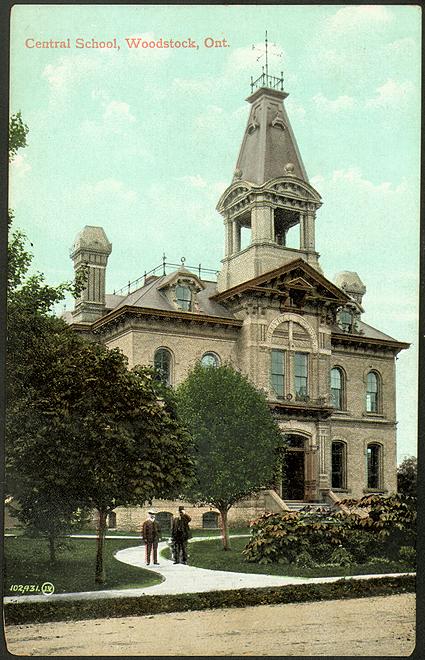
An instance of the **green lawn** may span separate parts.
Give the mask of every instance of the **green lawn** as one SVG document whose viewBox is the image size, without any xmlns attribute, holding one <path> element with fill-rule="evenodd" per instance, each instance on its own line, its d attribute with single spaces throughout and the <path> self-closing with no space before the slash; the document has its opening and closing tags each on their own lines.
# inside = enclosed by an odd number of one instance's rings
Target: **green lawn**
<svg viewBox="0 0 425 660">
<path fill-rule="evenodd" d="M 233 572 L 254 573 L 260 574 L 305 577 L 338 576 L 400 572 L 412 571 L 411 567 L 399 562 L 353 565 L 349 567 L 333 566 L 325 566 L 317 568 L 301 568 L 291 564 L 259 564 L 245 561 L 241 553 L 249 538 L 233 538 L 231 542 L 231 551 L 223 551 L 221 540 L 212 540 L 189 543 L 189 565 L 216 570 L 224 570 Z M 167 558 L 171 556 L 168 548 L 161 553 Z"/>
<path fill-rule="evenodd" d="M 47 541 L 43 540 L 19 537 L 17 538 L 6 538 L 4 544 L 4 561 L 5 565 L 4 592 L 6 596 L 13 595 L 20 596 L 22 592 L 10 589 L 12 585 L 41 585 L 45 582 L 53 583 L 56 593 L 112 589 L 140 588 L 157 584 L 163 580 L 160 575 L 147 570 L 125 564 L 115 559 L 114 555 L 118 550 L 140 545 L 140 540 L 112 539 L 105 540 L 105 552 L 104 557 L 106 572 L 106 583 L 101 586 L 94 585 L 94 575 L 96 552 L 96 544 L 94 539 L 64 539 L 65 549 L 59 552 L 57 561 L 53 566 L 49 560 Z M 31 595 L 31 590 L 27 589 L 25 593 Z M 144 548 L 140 546 L 140 552 L 144 553 Z"/>
</svg>

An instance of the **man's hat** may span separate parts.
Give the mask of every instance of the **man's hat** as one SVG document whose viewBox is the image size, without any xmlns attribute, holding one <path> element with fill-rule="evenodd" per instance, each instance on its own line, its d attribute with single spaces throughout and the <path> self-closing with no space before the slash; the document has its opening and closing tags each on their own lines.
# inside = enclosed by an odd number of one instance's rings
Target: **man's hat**
<svg viewBox="0 0 425 660">
<path fill-rule="evenodd" d="M 186 508 L 183 506 L 179 506 L 178 509 L 180 511 L 182 511 Z"/>
<path fill-rule="evenodd" d="M 152 509 L 149 509 L 148 514 L 155 515 L 156 515 L 156 511 Z"/>
</svg>

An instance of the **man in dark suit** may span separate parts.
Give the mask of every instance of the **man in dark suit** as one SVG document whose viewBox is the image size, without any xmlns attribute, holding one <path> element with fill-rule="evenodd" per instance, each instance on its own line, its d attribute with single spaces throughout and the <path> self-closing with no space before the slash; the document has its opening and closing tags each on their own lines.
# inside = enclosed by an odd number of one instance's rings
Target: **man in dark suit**
<svg viewBox="0 0 425 660">
<path fill-rule="evenodd" d="M 174 564 L 182 563 L 187 565 L 187 543 L 190 536 L 190 530 L 189 525 L 191 518 L 185 511 L 184 506 L 179 506 L 179 516 L 173 519 L 172 535 L 174 562 Z"/>
<path fill-rule="evenodd" d="M 153 562 L 155 565 L 159 565 L 157 554 L 158 544 L 161 535 L 160 528 L 155 519 L 155 512 L 151 509 L 148 513 L 148 518 L 144 522 L 142 528 L 142 536 L 146 549 L 146 565 L 149 565 L 152 551 L 153 551 Z"/>
</svg>

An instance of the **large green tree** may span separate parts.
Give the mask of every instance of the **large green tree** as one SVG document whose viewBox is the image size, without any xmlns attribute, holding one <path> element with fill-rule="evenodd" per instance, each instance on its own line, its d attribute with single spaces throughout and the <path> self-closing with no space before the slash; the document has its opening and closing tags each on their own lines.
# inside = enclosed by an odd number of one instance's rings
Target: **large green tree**
<svg viewBox="0 0 425 660">
<path fill-rule="evenodd" d="M 269 486 L 274 480 L 277 451 L 281 443 L 281 434 L 276 421 L 272 415 L 264 395 L 260 392 L 242 375 L 229 366 L 205 367 L 198 364 L 177 390 L 178 410 L 181 418 L 192 435 L 195 445 L 196 481 L 189 494 L 191 500 L 207 503 L 217 508 L 221 517 L 224 550 L 229 550 L 228 511 L 234 504 L 260 488 Z"/>
<path fill-rule="evenodd" d="M 67 289 L 75 293 L 83 282 L 52 287 L 45 282 L 41 274 L 29 275 L 31 257 L 25 236 L 17 231 L 10 234 L 9 252 L 7 347 L 7 435 L 6 462 L 8 491 L 13 497 L 16 513 L 28 528 L 48 537 L 51 556 L 54 560 L 54 543 L 57 536 L 75 523 L 77 513 L 87 507 L 98 509 L 99 521 L 95 582 L 104 583 L 103 550 L 107 514 L 119 505 L 141 504 L 155 497 L 178 495 L 191 475 L 190 437 L 181 427 L 176 416 L 172 393 L 164 388 L 150 369 L 138 368 L 129 372 L 126 358 L 119 352 L 85 340 L 52 314 L 53 308 Z M 22 122 L 19 117 L 15 124 L 21 136 L 10 145 L 23 146 Z"/>
<path fill-rule="evenodd" d="M 47 284 L 40 273 L 28 274 L 32 259 L 25 233 L 13 228 L 13 211 L 9 210 L 8 227 L 7 310 L 6 393 L 6 463 L 8 492 L 13 495 L 11 510 L 31 533 L 45 535 L 49 542 L 51 560 L 55 560 L 55 540 L 58 534 L 71 528 L 75 523 L 78 503 L 64 498 L 60 489 L 54 490 L 44 484 L 39 462 L 29 460 L 23 467 L 20 454 L 24 440 L 28 447 L 33 447 L 32 456 L 40 456 L 38 440 L 42 434 L 39 423 L 32 413 L 31 407 L 27 407 L 28 401 L 37 396 L 39 376 L 48 369 L 52 350 L 65 331 L 66 325 L 50 312 L 55 304 L 61 300 L 67 290 L 75 292 L 79 289 L 72 283 L 66 283 L 56 287 Z M 9 160 L 13 160 L 19 148 L 25 147 L 28 130 L 19 112 L 11 117 L 9 125 Z M 18 471 L 12 469 L 12 463 L 22 465 Z"/>
<path fill-rule="evenodd" d="M 88 507 L 98 511 L 98 532 L 95 577 L 95 583 L 104 583 L 106 578 L 103 563 L 104 541 L 108 514 L 118 506 L 139 505 L 161 496 L 174 497 L 184 488 L 191 474 L 190 437 L 181 427 L 175 415 L 171 393 L 165 391 L 152 370 L 141 367 L 128 371 L 126 357 L 117 349 L 109 350 L 100 345 L 87 342 L 67 330 L 57 336 L 56 355 L 51 350 L 46 368 L 37 376 L 37 390 L 28 395 L 20 411 L 15 411 L 12 422 L 16 429 L 14 450 L 9 462 L 9 474 L 17 485 L 17 498 L 23 502 L 32 495 L 32 500 L 48 502 L 49 494 L 53 508 L 58 501 L 76 503 L 69 511 L 71 515 L 76 507 Z"/>
</svg>

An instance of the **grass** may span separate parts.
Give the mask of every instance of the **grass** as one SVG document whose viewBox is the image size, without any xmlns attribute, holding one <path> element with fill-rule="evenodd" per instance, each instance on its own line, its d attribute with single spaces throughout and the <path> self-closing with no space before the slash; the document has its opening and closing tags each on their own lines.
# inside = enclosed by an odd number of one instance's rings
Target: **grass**
<svg viewBox="0 0 425 660">
<path fill-rule="evenodd" d="M 12 585 L 41 585 L 45 582 L 53 583 L 56 593 L 78 592 L 113 589 L 143 588 L 162 582 L 162 577 L 150 571 L 123 563 L 115 559 L 114 555 L 118 550 L 140 545 L 140 540 L 113 539 L 105 541 L 104 562 L 106 573 L 106 582 L 102 585 L 95 585 L 94 578 L 96 551 L 95 539 L 67 539 L 63 541 L 63 549 L 58 552 L 56 564 L 50 564 L 47 540 L 33 539 L 21 536 L 16 538 L 6 538 L 4 544 L 5 575 L 4 580 L 4 596 L 18 596 L 24 593 L 31 595 L 36 590 L 27 587 L 25 591 L 16 591 L 11 589 Z M 144 552 L 144 548 L 140 547 L 140 553 Z"/>
<path fill-rule="evenodd" d="M 245 561 L 241 553 L 247 542 L 248 538 L 233 538 L 231 542 L 231 551 L 223 551 L 221 540 L 209 540 L 189 543 L 189 563 L 193 566 L 215 570 L 221 570 L 233 572 L 252 573 L 268 575 L 278 575 L 296 577 L 305 577 L 346 576 L 353 575 L 407 572 L 413 569 L 406 564 L 400 562 L 364 564 L 355 564 L 345 567 L 335 565 L 310 568 L 302 568 L 292 564 L 259 564 Z M 170 558 L 170 551 L 167 547 L 161 554 L 166 558 Z"/>
</svg>

